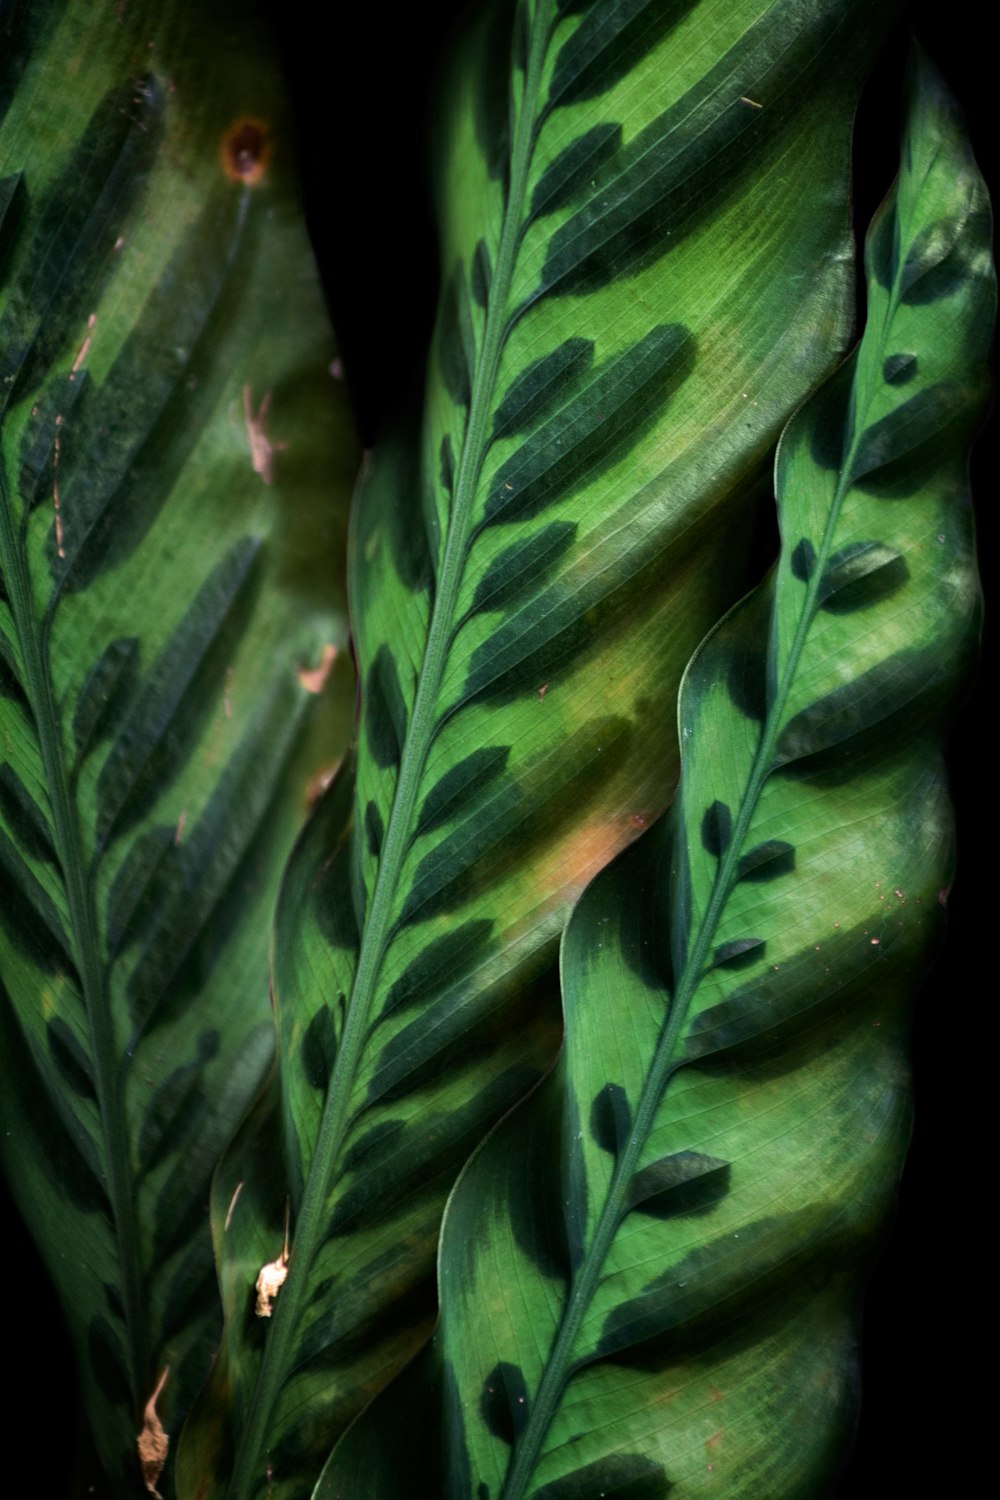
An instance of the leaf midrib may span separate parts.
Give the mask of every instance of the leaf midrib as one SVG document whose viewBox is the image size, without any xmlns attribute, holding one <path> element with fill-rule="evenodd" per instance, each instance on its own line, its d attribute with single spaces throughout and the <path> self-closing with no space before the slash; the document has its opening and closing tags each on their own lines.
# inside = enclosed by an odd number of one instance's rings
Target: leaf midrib
<svg viewBox="0 0 1000 1500">
<path fill-rule="evenodd" d="M 524 88 L 511 151 L 511 173 L 495 270 L 490 287 L 483 341 L 472 379 L 469 413 L 416 696 L 401 753 L 397 781 L 340 1045 L 332 1073 L 291 1247 L 288 1276 L 276 1305 L 228 1494 L 231 1500 L 245 1500 L 253 1491 L 253 1476 L 270 1431 L 272 1411 L 282 1384 L 303 1301 L 309 1289 L 308 1271 L 323 1240 L 326 1204 L 349 1120 L 352 1087 L 369 1033 L 369 1020 L 391 926 L 393 905 L 413 829 L 418 794 L 437 723 L 438 698 L 449 652 L 473 519 L 473 503 L 486 450 L 498 368 L 508 328 L 507 307 L 523 225 L 523 210 L 536 130 L 536 106 L 549 38 L 551 0 L 541 0 L 536 17 Z"/>
<path fill-rule="evenodd" d="M 833 541 L 867 415 L 878 384 L 876 372 L 899 303 L 902 257 L 897 255 L 895 278 L 876 334 L 877 355 L 869 356 L 860 345 L 855 355 L 855 378 L 862 387 L 859 400 L 852 389 L 849 438 L 816 561 L 803 598 L 800 617 L 786 664 L 770 707 L 729 844 L 719 864 L 705 916 L 683 971 L 640 1096 L 633 1128 L 617 1162 L 589 1250 L 575 1272 L 549 1360 L 512 1458 L 499 1500 L 522 1500 L 564 1389 L 574 1370 L 572 1355 L 581 1324 L 596 1291 L 603 1267 L 627 1205 L 627 1193 L 669 1082 L 680 1061 L 673 1053 L 703 974 L 703 966 L 736 879 L 740 852 L 772 765 L 784 711 L 810 628 L 816 615 L 823 574 L 833 551 Z"/>
<path fill-rule="evenodd" d="M 77 956 L 92 1050 L 93 1078 L 104 1139 L 108 1197 L 112 1208 L 128 1351 L 130 1388 L 136 1413 L 147 1372 L 147 1348 L 142 1275 L 138 1252 L 140 1238 L 129 1154 L 123 1071 L 120 1066 L 100 954 L 94 882 L 88 877 L 85 849 L 66 764 L 47 652 L 47 631 L 36 617 L 26 550 L 26 530 L 18 535 L 12 514 L 3 457 L 0 450 L 0 557 L 25 674 L 25 690 L 37 734 L 52 814 L 55 847 L 66 892 L 73 947 Z"/>
</svg>

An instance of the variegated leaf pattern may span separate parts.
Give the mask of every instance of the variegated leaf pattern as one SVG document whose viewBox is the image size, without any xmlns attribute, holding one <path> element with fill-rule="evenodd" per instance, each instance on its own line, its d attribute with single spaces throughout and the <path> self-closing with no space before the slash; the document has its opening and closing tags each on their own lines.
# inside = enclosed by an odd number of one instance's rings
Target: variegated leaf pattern
<svg viewBox="0 0 1000 1500">
<path fill-rule="evenodd" d="M 860 1289 L 909 1136 L 906 1045 L 909 1002 L 944 919 L 938 895 L 951 879 L 951 821 L 940 751 L 945 718 L 975 645 L 979 605 L 966 471 L 970 434 L 981 411 L 995 293 L 985 190 L 939 78 L 923 63 L 916 73 L 901 176 L 868 240 L 868 325 L 859 351 L 789 424 L 776 462 L 783 552 L 773 577 L 725 618 L 694 657 L 681 690 L 682 788 L 668 818 L 591 885 L 570 921 L 561 955 L 567 1046 L 556 1073 L 490 1137 L 460 1180 L 447 1209 L 440 1256 L 441 1329 L 429 1354 L 348 1433 L 326 1467 L 315 1500 L 404 1497 L 418 1468 L 426 1492 L 456 1500 L 594 1500 L 601 1495 L 802 1500 L 828 1492 L 851 1427 Z"/>
<path fill-rule="evenodd" d="M 86 0 L 31 0 L 0 12 L 0 984 L 3 1159 L 68 1314 L 96 1441 L 116 1495 L 143 1492 L 135 1446 L 147 1402 L 167 1369 L 155 1412 L 173 1436 L 215 1352 L 219 1316 L 207 1212 L 211 1169 L 259 1088 L 274 1047 L 268 993 L 268 931 L 281 870 L 307 809 L 309 778 L 346 743 L 351 711 L 347 655 L 321 700 L 322 680 L 346 639 L 341 552 L 355 444 L 328 369 L 333 352 L 290 175 L 290 134 L 265 32 L 247 5 L 95 7 Z"/>
<path fill-rule="evenodd" d="M 183 1480 L 192 1495 L 214 1492 L 232 1472 L 232 1497 L 304 1495 L 334 1434 L 425 1336 L 430 1300 L 426 1287 L 444 1195 L 469 1149 L 551 1061 L 557 1034 L 551 1004 L 527 991 L 586 881 L 663 807 L 677 760 L 668 718 L 682 663 L 736 589 L 746 540 L 748 492 L 784 419 L 846 343 L 850 271 L 845 189 L 851 107 L 885 17 L 863 4 L 657 0 L 588 4 L 529 1 L 486 11 L 442 87 L 439 148 L 443 289 L 421 421 L 400 425 L 377 447 L 356 502 L 351 550 L 352 620 L 363 684 L 352 826 L 321 863 L 308 843 L 293 882 L 314 904 L 286 903 L 276 942 L 276 1001 L 282 1057 L 279 1175 L 249 1191 L 252 1154 L 223 1173 L 217 1205 L 228 1344 L 213 1393 L 190 1428 Z M 286 1201 L 292 1226 L 289 1271 L 265 1331 L 255 1319 L 250 1243 L 270 1262 L 280 1252 Z"/>
</svg>

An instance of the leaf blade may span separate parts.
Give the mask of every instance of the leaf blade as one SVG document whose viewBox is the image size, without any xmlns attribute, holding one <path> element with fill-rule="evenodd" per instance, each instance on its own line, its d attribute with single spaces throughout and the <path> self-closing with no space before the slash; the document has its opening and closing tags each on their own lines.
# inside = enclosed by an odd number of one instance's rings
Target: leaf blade
<svg viewBox="0 0 1000 1500">
<path fill-rule="evenodd" d="M 343 408 L 317 440 L 308 429 L 327 416 L 330 349 L 285 155 L 284 106 L 257 18 L 170 4 L 156 15 L 103 16 L 72 0 L 51 0 L 3 19 L 0 355 L 6 372 L 0 417 L 0 622 L 3 637 L 0 982 L 4 1037 L 4 1161 L 16 1195 L 55 1279 L 78 1353 L 95 1441 L 115 1494 L 141 1483 L 135 1448 L 146 1402 L 169 1365 L 157 1410 L 172 1440 L 211 1359 L 218 1317 L 203 1207 L 215 1159 L 258 1086 L 270 1056 L 266 929 L 282 862 L 305 813 L 304 786 L 326 744 L 344 745 L 347 673 L 319 709 L 309 672 L 327 643 L 346 644 L 342 591 L 322 601 L 315 582 L 336 553 L 338 515 L 316 513 L 313 464 L 344 500 L 355 449 Z M 198 594 L 214 572 L 248 545 L 258 559 L 249 587 Z M 231 130 L 257 104 L 254 147 L 233 176 Z"/>
<path fill-rule="evenodd" d="M 735 1495 L 811 1494 L 830 1482 L 850 1428 L 850 1359 L 861 1279 L 908 1140 L 905 1050 L 908 996 L 942 923 L 938 893 L 951 865 L 951 822 L 940 752 L 947 710 L 975 642 L 978 591 L 963 477 L 970 432 L 984 400 L 983 332 L 996 301 L 981 228 L 960 213 L 963 197 L 985 194 L 940 80 L 923 64 L 915 78 L 901 180 L 869 242 L 876 249 L 887 216 L 906 213 L 901 260 L 933 206 L 948 202 L 962 220 L 964 277 L 949 280 L 948 309 L 907 302 L 905 274 L 882 293 L 872 269 L 869 324 L 857 355 L 790 423 L 777 460 L 784 552 L 774 575 L 722 621 L 691 661 L 680 698 L 685 754 L 680 796 L 668 819 L 592 884 L 572 918 L 562 948 L 567 1050 L 555 1074 L 486 1141 L 449 1200 L 441 1248 L 442 1327 L 431 1350 L 335 1448 L 315 1494 L 398 1495 L 428 1423 L 444 1432 L 440 1493 L 514 1497 L 588 1492 L 591 1482 L 647 1485 L 650 1493 L 703 1489 L 707 1470 Z M 888 342 L 903 326 L 922 359 L 965 370 L 970 400 L 963 420 L 943 425 L 906 498 L 877 493 L 853 460 L 896 393 L 880 391 Z M 866 697 L 832 753 L 805 740 L 777 755 L 783 728 L 835 679 L 847 694 L 897 651 L 900 633 L 927 666 L 889 701 Z M 822 609 L 824 569 L 855 534 L 904 551 L 914 566 L 900 589 L 844 614 Z M 675 1213 L 643 1215 L 636 1193 L 691 1171 L 717 1181 Z M 731 670 L 758 639 L 770 643 L 763 714 L 749 718 Z M 764 934 L 768 949 L 739 974 L 703 962 L 720 939 L 735 944 L 749 931 Z M 744 855 L 782 840 L 795 847 L 795 863 L 765 882 L 739 878 Z M 500 1367 L 523 1410 L 516 1424 L 491 1420 L 486 1393 Z M 840 466 L 823 465 L 833 410 L 841 421 Z M 398 1422 L 406 1446 L 387 1454 L 386 1434 Z M 816 567 L 802 567 L 801 537 L 812 537 Z"/>
</svg>

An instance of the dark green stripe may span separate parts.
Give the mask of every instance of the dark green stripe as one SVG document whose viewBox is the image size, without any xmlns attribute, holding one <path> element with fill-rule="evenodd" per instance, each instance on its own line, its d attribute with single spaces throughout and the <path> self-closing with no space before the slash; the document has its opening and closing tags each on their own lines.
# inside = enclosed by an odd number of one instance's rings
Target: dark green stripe
<svg viewBox="0 0 1000 1500">
<path fill-rule="evenodd" d="M 176 773 L 187 754 L 189 735 L 177 736 L 185 702 L 204 665 L 216 665 L 220 681 L 230 660 L 234 643 L 224 625 L 240 623 L 234 617 L 253 580 L 260 543 L 248 537 L 234 544 L 201 586 L 146 681 L 108 755 L 97 784 L 97 833 L 102 844 L 127 817 L 139 815 L 142 803 L 160 794 L 167 778 Z M 194 707 L 205 712 L 205 693 L 192 693 Z M 217 662 L 220 643 L 225 649 Z"/>
<path fill-rule="evenodd" d="M 572 338 L 565 341 L 548 354 L 530 363 L 513 382 L 497 405 L 493 426 L 494 440 L 528 432 L 558 409 L 565 409 L 570 398 L 580 389 L 585 373 L 593 362 L 594 345 L 592 339 Z"/>
<path fill-rule="evenodd" d="M 563 498 L 584 480 L 589 484 L 626 455 L 663 413 L 666 403 L 691 372 L 695 362 L 695 341 L 687 329 L 678 324 L 659 324 L 635 344 L 601 365 L 576 395 L 571 395 L 496 473 L 485 508 L 486 525 L 521 523 Z"/>
<path fill-rule="evenodd" d="M 511 746 L 485 746 L 453 765 L 428 791 L 419 810 L 416 827 L 416 837 L 425 834 L 469 811 L 472 805 L 480 801 L 483 792 L 503 774 L 509 758 Z"/>
<path fill-rule="evenodd" d="M 577 522 L 560 521 L 550 523 L 533 531 L 494 556 L 479 579 L 470 612 L 505 610 L 522 601 L 526 595 L 535 594 L 542 583 L 554 574 L 573 544 L 578 530 Z"/>
<path fill-rule="evenodd" d="M 606 91 L 620 81 L 682 21 L 700 0 L 604 0 L 593 7 L 559 50 L 549 93 L 549 105 L 561 107 L 579 103 Z"/>
<path fill-rule="evenodd" d="M 80 763 L 99 741 L 117 730 L 137 684 L 140 660 L 140 645 L 137 637 L 119 637 L 108 644 L 88 674 L 78 696 L 72 723 L 73 736 L 76 748 L 76 764 Z"/>
<path fill-rule="evenodd" d="M 27 272 L 12 289 L 0 323 L 0 408 L 42 382 L 73 324 L 84 325 L 115 265 L 109 252 L 120 227 L 145 184 L 145 176 L 157 152 L 161 136 L 164 98 L 156 82 L 148 75 L 112 89 L 98 107 L 59 178 L 46 191 L 26 258 Z"/>
<path fill-rule="evenodd" d="M 896 594 L 908 581 L 909 571 L 906 561 L 896 549 L 874 541 L 853 543 L 837 552 L 830 560 L 823 574 L 817 597 L 820 607 L 830 613 L 843 614 L 870 607 Z"/>
<path fill-rule="evenodd" d="M 46 807 L 44 811 L 27 789 L 9 762 L 0 763 L 0 813 L 16 836 L 22 848 L 31 858 L 53 864 L 57 861 L 49 819 L 51 815 L 48 796 L 44 786 L 38 786 L 38 793 L 44 800 Z"/>
<path fill-rule="evenodd" d="M 600 168 L 620 151 L 622 133 L 620 124 L 609 122 L 594 127 L 575 139 L 556 156 L 540 177 L 533 192 L 529 214 L 530 221 L 549 214 L 569 205 L 577 196 L 582 197 L 591 186 Z"/>
</svg>

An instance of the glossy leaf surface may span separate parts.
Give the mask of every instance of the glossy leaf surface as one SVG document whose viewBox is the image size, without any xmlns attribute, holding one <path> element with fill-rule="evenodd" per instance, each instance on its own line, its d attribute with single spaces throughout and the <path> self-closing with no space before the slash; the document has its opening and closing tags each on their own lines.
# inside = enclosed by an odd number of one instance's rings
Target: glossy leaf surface
<svg viewBox="0 0 1000 1500">
<path fill-rule="evenodd" d="M 790 422 L 776 461 L 783 555 L 773 576 L 726 617 L 694 657 L 681 690 L 682 790 L 667 819 L 592 883 L 569 923 L 561 954 L 567 1045 L 558 1069 L 488 1140 L 461 1178 L 447 1210 L 440 1255 L 441 1329 L 430 1352 L 351 1429 L 329 1462 L 315 1499 L 405 1496 L 418 1467 L 427 1492 L 461 1500 L 591 1500 L 599 1495 L 781 1497 L 798 1500 L 827 1492 L 851 1425 L 860 1287 L 909 1134 L 905 1046 L 909 1003 L 942 923 L 940 895 L 951 879 L 951 825 L 940 751 L 944 717 L 974 650 L 979 603 L 965 472 L 970 434 L 982 409 L 994 290 L 986 193 L 939 79 L 925 65 L 917 69 L 900 180 L 869 236 L 867 332 L 857 353 Z"/>
<path fill-rule="evenodd" d="M 266 948 L 279 875 L 306 811 L 308 779 L 344 745 L 349 719 L 349 672 L 318 697 L 331 649 L 346 645 L 340 553 L 355 443 L 328 369 L 333 351 L 291 181 L 289 129 L 265 34 L 246 5 L 112 7 L 44 2 L 4 6 L 0 22 L 0 935 L 3 1151 L 14 1189 L 68 1312 L 96 1442 L 117 1494 L 143 1493 L 135 1447 L 146 1404 L 167 1368 L 155 1413 L 172 1437 L 213 1357 L 219 1318 L 206 1213 L 212 1167 L 259 1087 L 273 1049 Z"/>
<path fill-rule="evenodd" d="M 351 558 L 352 621 L 362 676 L 362 715 L 351 827 L 337 846 L 304 845 L 288 888 L 312 897 L 285 901 L 276 941 L 276 995 L 281 1051 L 280 1155 L 272 1179 L 247 1187 L 251 1156 L 223 1170 L 217 1203 L 228 1340 L 215 1388 L 189 1432 L 183 1479 L 195 1495 L 231 1480 L 231 1496 L 305 1494 L 330 1440 L 425 1335 L 432 1299 L 425 1287 L 445 1193 L 479 1136 L 537 1077 L 555 1051 L 552 1009 L 527 991 L 586 881 L 663 807 L 677 760 L 668 718 L 681 668 L 703 631 L 736 594 L 750 489 L 784 419 L 845 344 L 850 250 L 844 198 L 852 101 L 881 23 L 870 7 L 850 4 L 541 4 L 491 7 L 461 51 L 442 90 L 438 158 L 444 284 L 421 423 L 398 427 L 377 449 L 357 500 Z M 290 1270 L 265 1331 L 254 1319 L 252 1244 L 269 1263 L 281 1250 L 285 1201 L 292 1221 Z"/>
</svg>

